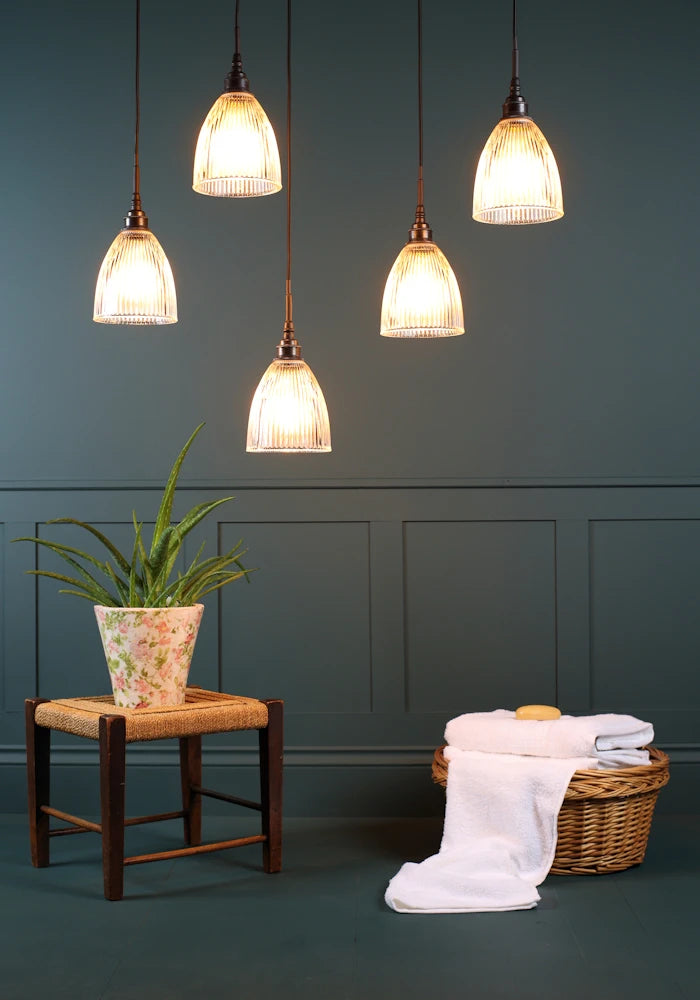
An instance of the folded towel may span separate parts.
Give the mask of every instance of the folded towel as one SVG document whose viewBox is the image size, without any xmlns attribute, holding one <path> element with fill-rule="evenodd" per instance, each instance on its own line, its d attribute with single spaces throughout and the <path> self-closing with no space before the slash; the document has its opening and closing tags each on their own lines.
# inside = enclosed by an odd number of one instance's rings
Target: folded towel
<svg viewBox="0 0 700 1000">
<path fill-rule="evenodd" d="M 625 750 L 595 751 L 595 756 L 587 758 L 588 762 L 587 768 L 592 770 L 615 769 L 635 766 L 648 765 L 650 761 L 649 751 L 645 750 L 629 749 Z M 453 755 L 458 755 L 463 752 L 457 748 L 446 745 L 443 751 L 444 756 L 447 761 L 451 760 Z M 569 759 L 567 758 L 552 758 L 556 759 Z"/>
<path fill-rule="evenodd" d="M 448 744 L 463 750 L 557 758 L 580 757 L 595 757 L 599 762 L 599 766 L 618 767 L 649 763 L 648 753 L 639 749 L 653 741 L 654 731 L 650 724 L 628 715 L 610 714 L 576 717 L 563 715 L 560 719 L 539 721 L 515 719 L 515 712 L 500 709 L 493 712 L 465 714 L 449 721 L 445 731 L 445 739 Z"/>
<path fill-rule="evenodd" d="M 483 912 L 534 908 L 540 898 L 536 888 L 545 878 L 553 861 L 556 847 L 558 813 L 574 770 L 595 766 L 595 760 L 586 757 L 553 759 L 450 749 L 444 831 L 439 853 L 418 864 L 406 862 L 390 882 L 385 895 L 385 902 L 399 913 Z"/>
</svg>

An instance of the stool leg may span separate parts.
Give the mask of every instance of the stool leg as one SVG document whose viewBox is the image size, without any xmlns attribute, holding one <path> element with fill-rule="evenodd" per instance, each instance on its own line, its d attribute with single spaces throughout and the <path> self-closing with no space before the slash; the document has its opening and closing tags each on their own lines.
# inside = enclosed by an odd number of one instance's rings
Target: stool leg
<svg viewBox="0 0 700 1000">
<path fill-rule="evenodd" d="M 50 743 L 51 729 L 37 725 L 35 721 L 36 707 L 48 699 L 36 698 L 25 700 L 26 741 L 28 792 L 28 807 L 31 859 L 34 867 L 45 867 L 49 865 L 49 816 L 40 811 L 40 806 L 50 804 Z"/>
<path fill-rule="evenodd" d="M 100 771 L 100 782 L 104 894 L 106 899 L 116 901 L 123 897 L 125 774 L 125 717 L 104 715 L 99 717 Z"/>
<path fill-rule="evenodd" d="M 283 700 L 265 700 L 268 707 L 268 727 L 259 730 L 261 795 L 262 811 L 262 831 L 267 838 L 263 843 L 263 862 L 264 870 L 269 873 L 280 872 L 282 865 L 282 798 L 283 776 Z"/>
<path fill-rule="evenodd" d="M 195 846 L 201 845 L 201 823 L 202 813 L 201 794 L 192 790 L 192 786 L 201 787 L 202 777 L 202 749 L 201 736 L 180 737 L 180 767 L 183 809 L 184 813 L 184 837 L 186 845 Z"/>
</svg>

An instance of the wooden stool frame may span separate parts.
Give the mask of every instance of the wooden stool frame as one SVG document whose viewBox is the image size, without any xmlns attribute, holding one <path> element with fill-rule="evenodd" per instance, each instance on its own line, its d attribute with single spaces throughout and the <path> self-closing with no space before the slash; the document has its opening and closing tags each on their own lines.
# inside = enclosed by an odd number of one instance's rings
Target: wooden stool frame
<svg viewBox="0 0 700 1000">
<path fill-rule="evenodd" d="M 105 898 L 114 902 L 123 898 L 124 866 L 211 852 L 257 843 L 262 843 L 264 872 L 273 873 L 281 871 L 283 735 L 283 701 L 263 700 L 268 709 L 268 725 L 259 729 L 261 802 L 255 802 L 202 787 L 202 751 L 201 734 L 179 738 L 182 810 L 125 819 L 126 725 L 124 716 L 105 714 L 99 716 L 99 739 L 101 823 L 97 824 L 54 808 L 50 804 L 50 729 L 35 722 L 36 707 L 48 699 L 35 698 L 25 700 L 29 828 L 32 865 L 38 868 L 50 865 L 50 837 L 87 832 L 101 833 Z M 262 812 L 262 831 L 259 835 L 201 844 L 202 813 L 201 802 L 203 795 Z M 185 848 L 124 857 L 124 827 L 183 818 Z M 51 816 L 71 825 L 62 828 L 50 829 Z"/>
</svg>

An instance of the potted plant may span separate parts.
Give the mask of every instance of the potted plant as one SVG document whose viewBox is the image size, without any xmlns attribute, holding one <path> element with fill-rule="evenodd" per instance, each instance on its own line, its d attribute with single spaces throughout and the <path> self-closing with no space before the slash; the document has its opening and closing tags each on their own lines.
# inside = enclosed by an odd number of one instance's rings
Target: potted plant
<svg viewBox="0 0 700 1000">
<path fill-rule="evenodd" d="M 78 525 L 97 539 L 110 555 L 103 561 L 69 545 L 34 537 L 17 538 L 13 541 L 30 541 L 51 550 L 67 562 L 76 575 L 70 576 L 46 570 L 28 570 L 31 574 L 48 577 L 70 585 L 58 591 L 93 601 L 113 690 L 115 706 L 137 708 L 184 703 L 187 678 L 203 608 L 198 599 L 251 573 L 241 565 L 241 543 L 226 553 L 201 560 L 204 543 L 187 569 L 174 575 L 174 567 L 185 537 L 209 514 L 233 496 L 195 505 L 178 524 L 171 524 L 172 506 L 179 473 L 189 448 L 204 424 L 199 424 L 175 460 L 164 490 L 148 550 L 143 537 L 143 525 L 133 511 L 134 541 L 130 560 L 94 525 L 65 516 L 48 522 Z"/>
</svg>

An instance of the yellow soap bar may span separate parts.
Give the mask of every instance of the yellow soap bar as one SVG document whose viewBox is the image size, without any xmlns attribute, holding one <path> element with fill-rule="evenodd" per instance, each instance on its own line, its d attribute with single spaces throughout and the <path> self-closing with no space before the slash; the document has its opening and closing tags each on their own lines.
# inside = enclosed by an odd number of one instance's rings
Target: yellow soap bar
<svg viewBox="0 0 700 1000">
<path fill-rule="evenodd" d="M 537 720 L 537 721 L 557 719 L 561 717 L 561 711 L 557 708 L 553 706 L 543 705 L 527 705 L 518 707 L 515 713 L 516 719 L 527 720 Z"/>
</svg>

